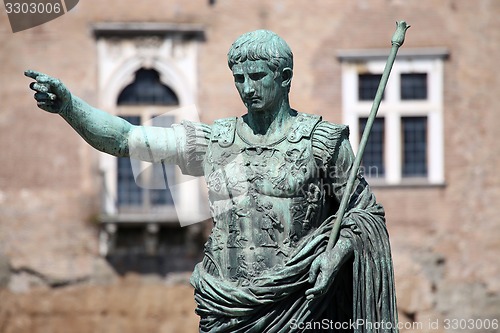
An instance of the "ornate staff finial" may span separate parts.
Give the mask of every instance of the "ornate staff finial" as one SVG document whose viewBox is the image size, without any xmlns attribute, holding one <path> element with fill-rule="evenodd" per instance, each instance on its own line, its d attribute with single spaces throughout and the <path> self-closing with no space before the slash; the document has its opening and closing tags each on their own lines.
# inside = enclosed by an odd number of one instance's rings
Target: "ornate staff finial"
<svg viewBox="0 0 500 333">
<path fill-rule="evenodd" d="M 396 24 L 397 27 L 391 41 L 393 46 L 395 44 L 399 47 L 403 45 L 405 38 L 405 34 L 407 29 L 410 28 L 410 24 L 409 26 L 405 21 L 397 21 Z"/>
</svg>

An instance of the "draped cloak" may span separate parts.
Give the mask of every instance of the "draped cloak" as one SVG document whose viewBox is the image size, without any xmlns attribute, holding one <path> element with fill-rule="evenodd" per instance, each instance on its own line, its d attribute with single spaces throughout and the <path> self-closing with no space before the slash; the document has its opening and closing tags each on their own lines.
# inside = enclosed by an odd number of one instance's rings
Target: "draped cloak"
<svg viewBox="0 0 500 333">
<path fill-rule="evenodd" d="M 305 177 L 303 186 L 320 181 L 323 188 L 328 187 L 333 190 L 328 193 L 322 192 L 321 204 L 314 204 L 316 221 L 313 225 L 294 233 L 295 242 L 288 238 L 281 243 L 289 245 L 289 251 L 282 261 L 263 270 L 244 275 L 225 269 L 224 256 L 216 257 L 210 249 L 212 238 L 207 242 L 205 258 L 196 267 L 192 275 L 191 282 L 195 290 L 196 311 L 200 318 L 200 332 L 397 332 L 397 314 L 392 261 L 383 208 L 378 203 L 362 175 L 357 178 L 341 228 L 341 236 L 350 240 L 354 250 L 354 256 L 342 265 L 325 295 L 312 300 L 306 300 L 305 291 L 313 286 L 308 281 L 311 264 L 325 250 L 335 217 L 335 213 L 354 158 L 348 139 L 348 127 L 321 121 L 320 117 L 298 113 L 295 123 L 287 137 L 287 145 L 292 147 L 299 142 L 310 147 L 311 154 L 309 158 L 321 172 L 315 174 L 315 179 Z M 186 158 L 180 165 L 183 173 L 208 177 L 210 193 L 210 170 L 214 170 L 214 150 L 221 150 L 223 157 L 226 148 L 236 145 L 241 118 L 217 120 L 213 126 L 188 122 L 181 123 L 186 133 L 186 144 L 180 148 Z M 218 215 L 213 211 L 214 227 L 211 237 L 222 232 L 222 238 L 236 245 L 232 228 L 227 226 L 231 215 Z M 238 244 L 247 243 L 249 237 L 240 237 Z M 263 227 L 257 232 L 266 233 L 270 227 Z M 246 268 L 248 264 L 239 262 L 240 267 Z M 264 220 L 262 214 L 253 220 Z M 218 254 L 229 250 L 221 247 Z M 229 192 L 230 201 L 234 203 L 233 195 Z M 285 219 L 281 214 L 274 218 Z M 240 153 L 249 147 L 240 148 Z M 277 244 L 281 241 L 273 237 Z M 241 283 L 243 277 L 247 283 Z"/>
</svg>

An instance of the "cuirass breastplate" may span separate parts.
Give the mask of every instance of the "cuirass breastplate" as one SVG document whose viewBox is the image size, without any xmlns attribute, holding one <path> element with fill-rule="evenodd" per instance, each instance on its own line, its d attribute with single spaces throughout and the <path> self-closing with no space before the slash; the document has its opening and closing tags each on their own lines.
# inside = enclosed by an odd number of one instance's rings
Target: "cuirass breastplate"
<svg viewBox="0 0 500 333">
<path fill-rule="evenodd" d="M 283 265 L 298 241 L 320 223 L 321 211 L 324 204 L 324 198 L 321 180 L 313 155 L 311 141 L 312 130 L 319 119 L 298 118 L 299 122 L 287 136 L 269 145 L 254 145 L 238 135 L 236 118 L 223 126 L 223 134 L 218 137 L 216 129 L 205 156 L 204 171 L 208 186 L 210 206 L 214 222 L 214 227 L 206 245 L 206 253 L 220 274 L 231 280 L 246 283 L 263 272 L 278 265 Z"/>
</svg>

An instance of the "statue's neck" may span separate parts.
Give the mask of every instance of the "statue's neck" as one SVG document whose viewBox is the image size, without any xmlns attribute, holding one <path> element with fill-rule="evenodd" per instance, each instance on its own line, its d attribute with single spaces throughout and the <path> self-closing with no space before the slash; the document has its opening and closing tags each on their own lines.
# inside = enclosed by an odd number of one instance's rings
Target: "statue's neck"
<svg viewBox="0 0 500 333">
<path fill-rule="evenodd" d="M 286 122 L 292 117 L 293 112 L 290 107 L 288 101 L 282 101 L 284 102 L 273 110 L 265 111 L 253 112 L 249 112 L 244 118 L 244 120 L 248 126 L 252 129 L 254 135 L 266 135 L 264 136 L 273 135 L 277 132 L 282 132 Z"/>
</svg>

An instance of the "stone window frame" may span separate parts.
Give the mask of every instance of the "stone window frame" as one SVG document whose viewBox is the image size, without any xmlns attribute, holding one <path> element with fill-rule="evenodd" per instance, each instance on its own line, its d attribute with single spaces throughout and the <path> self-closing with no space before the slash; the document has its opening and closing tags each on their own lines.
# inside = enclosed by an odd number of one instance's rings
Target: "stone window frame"
<svg viewBox="0 0 500 333">
<path fill-rule="evenodd" d="M 444 148 L 443 99 L 444 61 L 449 55 L 445 48 L 427 48 L 425 49 L 401 49 L 397 57 L 385 90 L 384 99 L 381 103 L 377 116 L 385 119 L 384 155 L 385 173 L 384 177 L 377 177 L 371 171 L 364 174 L 372 185 L 381 186 L 430 186 L 435 185 L 440 186 L 445 184 L 444 165 Z M 343 122 L 350 126 L 350 139 L 354 152 L 357 151 L 360 139 L 359 128 L 359 119 L 368 117 L 373 101 L 358 101 L 358 74 L 379 74 L 383 72 L 388 54 L 388 50 L 368 49 L 366 50 L 340 50 L 337 55 L 341 65 L 342 89 L 342 112 Z M 402 117 L 424 116 L 428 118 L 427 129 L 427 176 L 421 177 L 404 177 L 402 167 L 403 162 L 402 139 Z M 426 100 L 402 100 L 400 94 L 400 76 L 406 73 L 427 73 L 428 95 Z"/>
<path fill-rule="evenodd" d="M 186 117 L 182 112 L 187 109 L 196 110 L 198 91 L 198 55 L 200 42 L 204 41 L 204 29 L 201 25 L 139 22 L 123 23 L 117 22 L 94 23 L 92 30 L 96 40 L 98 79 L 98 108 L 115 115 L 140 115 L 142 119 L 148 120 L 153 115 L 159 115 L 169 112 L 175 116 L 175 123 L 185 119 L 192 120 L 199 115 L 195 112 Z M 174 206 L 155 210 L 146 209 L 135 212 L 119 211 L 117 203 L 117 158 L 100 152 L 99 166 L 102 177 L 101 213 L 99 220 L 101 225 L 99 253 L 105 257 L 112 250 L 117 228 L 128 225 L 144 225 L 145 229 L 154 239 L 161 225 L 179 226 L 178 212 L 184 214 L 182 218 L 185 226 L 187 221 L 198 222 L 203 220 L 206 213 L 202 200 L 200 181 L 184 176 L 177 167 L 175 179 L 182 183 Z M 177 96 L 180 105 L 174 107 L 153 105 L 144 107 L 117 106 L 118 95 L 134 80 L 136 71 L 142 68 L 156 70 L 159 74 L 161 83 L 171 88 Z"/>
</svg>

